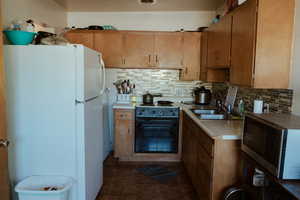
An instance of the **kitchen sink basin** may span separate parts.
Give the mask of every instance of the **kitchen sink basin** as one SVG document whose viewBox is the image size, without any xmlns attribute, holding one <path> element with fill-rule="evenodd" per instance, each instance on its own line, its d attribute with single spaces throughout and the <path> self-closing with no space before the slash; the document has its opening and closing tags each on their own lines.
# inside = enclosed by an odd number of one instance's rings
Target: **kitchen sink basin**
<svg viewBox="0 0 300 200">
<path fill-rule="evenodd" d="M 223 120 L 225 119 L 225 115 L 223 114 L 202 114 L 198 116 L 199 119 L 206 120 Z"/>
<path fill-rule="evenodd" d="M 196 109 L 192 111 L 194 112 L 194 113 L 198 115 L 203 114 L 215 114 L 216 112 L 216 110 L 208 109 Z"/>
<path fill-rule="evenodd" d="M 224 120 L 226 118 L 225 114 L 221 113 L 218 113 L 217 110 L 211 109 L 192 109 L 192 112 L 196 115 L 197 115 L 198 118 L 204 120 Z"/>
</svg>

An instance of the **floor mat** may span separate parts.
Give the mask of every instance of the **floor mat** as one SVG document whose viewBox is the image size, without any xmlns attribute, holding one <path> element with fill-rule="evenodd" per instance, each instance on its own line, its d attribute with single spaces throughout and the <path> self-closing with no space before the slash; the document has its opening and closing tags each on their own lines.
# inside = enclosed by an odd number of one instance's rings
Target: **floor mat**
<svg viewBox="0 0 300 200">
<path fill-rule="evenodd" d="M 150 165 L 140 168 L 138 168 L 137 171 L 138 171 L 146 176 L 148 176 L 162 183 L 166 183 L 177 176 L 178 172 L 176 171 L 171 170 L 165 167 L 157 165 Z"/>
</svg>

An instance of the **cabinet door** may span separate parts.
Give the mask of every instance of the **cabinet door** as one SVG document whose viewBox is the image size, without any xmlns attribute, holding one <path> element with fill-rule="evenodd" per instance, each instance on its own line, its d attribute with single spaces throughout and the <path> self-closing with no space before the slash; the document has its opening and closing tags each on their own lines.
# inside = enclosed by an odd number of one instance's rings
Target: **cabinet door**
<svg viewBox="0 0 300 200">
<path fill-rule="evenodd" d="M 115 141 L 114 156 L 118 158 L 127 158 L 131 156 L 132 156 L 133 152 L 134 130 L 134 119 L 133 117 L 134 115 L 132 111 L 124 110 L 116 110 L 115 113 Z"/>
<path fill-rule="evenodd" d="M 153 62 L 154 56 L 153 58 L 154 46 L 154 34 L 151 32 L 127 32 L 125 35 L 125 49 L 124 47 L 125 62 L 124 66 L 127 68 L 148 68 L 153 66 Z"/>
<path fill-rule="evenodd" d="M 200 57 L 201 61 L 200 66 L 200 80 L 203 81 L 207 81 L 207 69 L 208 47 L 208 32 L 202 32 L 201 39 L 201 55 Z"/>
<path fill-rule="evenodd" d="M 233 13 L 232 39 L 232 56 L 231 60 L 230 81 L 233 85 L 234 84 L 245 86 L 252 86 L 253 80 L 254 56 L 255 49 L 256 21 L 256 0 L 246 2 Z"/>
<path fill-rule="evenodd" d="M 189 123 L 190 125 L 189 117 L 186 115 L 184 115 L 183 122 L 183 148 L 182 157 L 184 165 L 188 175 L 193 182 L 194 179 L 193 177 L 195 173 L 195 160 L 194 143 L 195 145 L 192 135 L 192 131 L 190 128 Z"/>
<path fill-rule="evenodd" d="M 96 50 L 102 53 L 103 59 L 105 63 L 106 67 L 123 67 L 124 63 L 123 50 L 123 43 L 124 41 L 122 32 L 116 31 L 102 31 L 104 32 L 99 32 L 95 33 L 95 50 Z"/>
<path fill-rule="evenodd" d="M 200 142 L 199 140 L 199 145 L 198 145 L 196 150 L 197 154 L 197 159 L 196 157 L 197 163 L 197 174 L 196 172 L 197 182 L 195 188 L 200 199 L 205 199 L 210 200 L 212 196 L 212 167 L 213 161 L 212 159 L 202 147 Z"/>
<path fill-rule="evenodd" d="M 70 43 L 77 44 L 81 44 L 89 48 L 94 49 L 94 35 L 93 33 L 83 32 L 67 32 L 64 36 Z"/>
<path fill-rule="evenodd" d="M 162 33 L 164 32 L 158 32 L 160 33 L 155 33 L 155 59 L 154 57 L 155 66 L 159 68 L 181 69 L 183 68 L 183 33 L 168 32 Z"/>
<path fill-rule="evenodd" d="M 200 53 L 201 47 L 201 33 L 195 32 L 196 33 L 190 32 L 186 32 L 184 33 L 183 52 L 183 58 L 184 68 L 181 73 L 181 80 L 191 81 L 200 79 L 200 59 L 201 51 Z"/>
<path fill-rule="evenodd" d="M 209 68 L 229 68 L 230 66 L 230 62 L 231 40 L 231 35 L 232 19 L 231 15 L 228 15 L 221 19 L 218 23 L 213 25 L 209 28 L 207 29 L 208 35 L 208 57 L 207 64 Z"/>
</svg>

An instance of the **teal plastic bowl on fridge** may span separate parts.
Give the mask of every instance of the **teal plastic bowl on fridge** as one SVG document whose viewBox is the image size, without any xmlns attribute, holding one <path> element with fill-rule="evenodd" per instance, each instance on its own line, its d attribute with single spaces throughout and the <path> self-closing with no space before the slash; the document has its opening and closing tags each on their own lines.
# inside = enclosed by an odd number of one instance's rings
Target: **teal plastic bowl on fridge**
<svg viewBox="0 0 300 200">
<path fill-rule="evenodd" d="M 20 31 L 12 31 L 6 30 L 8 31 L 4 31 L 4 33 L 9 41 L 14 45 L 26 45 L 31 44 L 34 39 L 36 33 L 32 32 Z"/>
</svg>

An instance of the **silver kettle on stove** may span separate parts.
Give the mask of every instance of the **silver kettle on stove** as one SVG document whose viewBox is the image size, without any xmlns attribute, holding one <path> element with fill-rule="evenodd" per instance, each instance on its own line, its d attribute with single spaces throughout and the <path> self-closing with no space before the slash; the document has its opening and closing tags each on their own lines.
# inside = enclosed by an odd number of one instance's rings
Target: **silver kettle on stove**
<svg viewBox="0 0 300 200">
<path fill-rule="evenodd" d="M 194 88 L 193 93 L 194 99 L 194 103 L 198 105 L 209 105 L 211 102 L 212 94 L 210 90 L 209 90 L 204 87 L 196 87 L 198 88 Z"/>
</svg>

